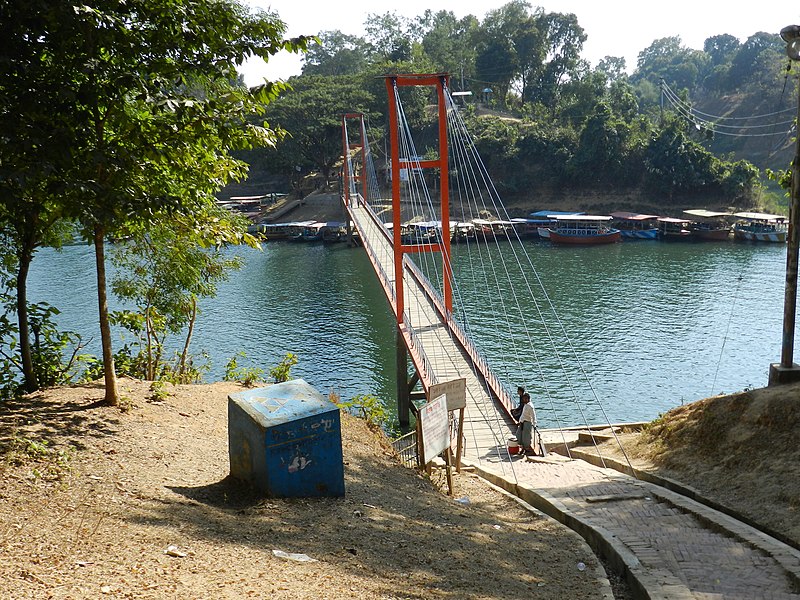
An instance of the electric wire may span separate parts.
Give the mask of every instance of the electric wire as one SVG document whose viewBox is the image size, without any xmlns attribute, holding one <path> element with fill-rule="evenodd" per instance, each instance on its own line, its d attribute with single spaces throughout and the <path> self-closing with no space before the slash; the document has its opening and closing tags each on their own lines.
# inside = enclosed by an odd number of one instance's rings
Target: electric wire
<svg viewBox="0 0 800 600">
<path fill-rule="evenodd" d="M 474 239 L 467 238 L 465 246 L 468 259 L 469 280 L 475 290 L 482 284 L 486 301 L 478 308 L 487 309 L 497 334 L 496 319 L 502 321 L 500 332 L 524 343 L 516 344 L 510 358 L 517 373 L 517 385 L 522 381 L 529 387 L 530 382 L 520 377 L 526 361 L 522 354 L 532 354 L 538 373 L 538 389 L 546 398 L 565 445 L 564 427 L 537 346 L 544 336 L 563 373 L 569 370 L 559 347 L 570 351 L 578 365 L 577 374 L 588 382 L 593 404 L 597 404 L 609 426 L 608 416 L 571 343 L 518 232 L 512 228 L 505 231 L 509 241 L 501 246 L 499 235 L 476 235 Z M 448 90 L 445 92 L 446 103 L 449 155 L 455 166 L 451 184 L 463 218 L 476 218 L 487 210 L 494 215 L 505 216 L 505 221 L 510 222 L 507 212 L 470 137 Z M 473 302 L 467 301 L 458 284 L 462 274 L 455 275 L 452 264 L 444 263 L 440 272 L 431 252 L 419 252 L 413 256 L 430 284 L 430 274 L 439 282 L 445 276 L 452 280 L 454 308 L 452 318 L 473 340 L 475 328 L 469 314 L 474 311 Z M 422 169 L 412 160 L 407 166 L 407 203 L 415 217 L 435 221 L 436 212 L 422 176 Z M 400 123 L 398 141 L 404 159 L 411 159 L 417 155 L 395 86 L 395 101 Z M 476 402 L 476 407 L 485 420 L 493 421 L 489 429 L 500 453 L 505 446 L 502 431 L 508 429 L 497 410 L 492 410 L 490 415 L 483 404 Z M 545 336 L 535 335 L 522 308 L 520 293 L 530 296 Z M 569 377 L 567 387 L 585 426 L 590 427 L 577 390 Z M 369 181 L 377 181 L 370 159 L 368 140 L 363 140 L 364 159 Z M 505 394 L 511 397 L 508 370 L 502 385 Z M 556 328 L 551 328 L 545 315 L 554 313 Z M 423 308 L 418 298 L 410 308 L 421 312 Z M 556 330 L 567 342 L 556 340 Z M 441 243 L 441 230 L 437 230 L 437 241 Z M 369 193 L 370 199 L 378 198 L 378 194 Z M 443 350 L 430 348 L 433 354 Z M 434 290 L 441 296 L 439 289 L 431 284 Z M 442 220 L 450 215 L 439 215 Z M 450 338 L 455 334 L 449 329 Z M 534 282 L 538 291 L 534 293 Z"/>
</svg>

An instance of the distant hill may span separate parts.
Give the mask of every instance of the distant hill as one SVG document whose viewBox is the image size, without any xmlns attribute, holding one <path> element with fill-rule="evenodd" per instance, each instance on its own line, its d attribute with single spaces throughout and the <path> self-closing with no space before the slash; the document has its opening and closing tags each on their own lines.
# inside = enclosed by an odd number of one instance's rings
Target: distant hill
<svg viewBox="0 0 800 600">
<path fill-rule="evenodd" d="M 784 170 L 789 168 L 794 154 L 794 128 L 791 124 L 771 125 L 780 122 L 792 122 L 795 117 L 795 99 L 790 87 L 781 94 L 769 93 L 740 93 L 724 96 L 708 96 L 694 100 L 694 108 L 702 113 L 726 118 L 719 123 L 727 126 L 719 128 L 712 141 L 704 144 L 708 149 L 718 155 L 732 154 L 738 159 L 747 160 L 761 169 Z M 762 115 L 772 115 L 758 118 Z"/>
</svg>

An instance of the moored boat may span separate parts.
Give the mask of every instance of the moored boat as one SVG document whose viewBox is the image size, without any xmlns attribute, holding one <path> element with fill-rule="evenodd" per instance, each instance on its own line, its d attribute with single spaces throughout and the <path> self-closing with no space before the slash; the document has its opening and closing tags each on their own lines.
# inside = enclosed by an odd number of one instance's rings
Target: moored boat
<svg viewBox="0 0 800 600">
<path fill-rule="evenodd" d="M 545 210 L 529 213 L 530 220 L 536 228 L 537 233 L 540 238 L 546 239 L 550 239 L 550 228 L 557 226 L 556 216 L 579 215 L 584 215 L 584 212 L 568 211 L 549 211 Z"/>
<path fill-rule="evenodd" d="M 323 240 L 323 231 L 327 224 L 326 222 L 315 222 L 303 228 L 300 239 L 299 241 L 308 242 L 318 242 Z"/>
<path fill-rule="evenodd" d="M 515 235 L 513 229 L 513 222 L 504 220 L 494 219 L 476 218 L 472 220 L 478 238 L 484 241 L 495 239 L 502 239 L 506 240 Z"/>
<path fill-rule="evenodd" d="M 403 244 L 411 245 L 428 244 L 435 244 L 440 238 L 441 223 L 437 221 L 419 221 L 404 224 L 401 229 L 401 240 Z"/>
<path fill-rule="evenodd" d="M 266 237 L 267 241 L 286 240 L 302 237 L 303 228 L 314 223 L 313 221 L 305 221 L 301 222 L 269 223 L 263 224 L 263 228 L 259 231 Z"/>
<path fill-rule="evenodd" d="M 475 225 L 470 222 L 457 222 L 454 227 L 451 228 L 451 243 L 467 243 L 476 241 L 476 236 Z"/>
<path fill-rule="evenodd" d="M 614 243 L 621 241 L 620 230 L 608 226 L 612 220 L 612 216 L 588 215 L 555 215 L 556 226 L 549 228 L 549 238 L 553 243 L 562 244 L 577 244 L 586 245 Z"/>
<path fill-rule="evenodd" d="M 671 217 L 661 217 L 657 220 L 659 229 L 658 234 L 659 239 L 665 241 L 687 241 L 691 239 L 690 220 Z"/>
<path fill-rule="evenodd" d="M 529 238 L 535 238 L 539 237 L 538 230 L 539 226 L 542 225 L 542 221 L 537 219 L 517 218 L 512 218 L 511 220 L 512 226 L 518 237 L 522 239 Z"/>
<path fill-rule="evenodd" d="M 627 239 L 650 239 L 655 240 L 658 236 L 658 228 L 656 224 L 658 217 L 657 215 L 651 215 L 620 211 L 611 213 L 612 220 L 612 226 L 620 231 L 622 238 Z"/>
<path fill-rule="evenodd" d="M 690 209 L 682 212 L 699 220 L 692 221 L 689 226 L 691 234 L 691 239 L 699 241 L 726 241 L 730 238 L 731 230 L 731 225 L 724 219 L 732 215 L 728 212 L 711 211 L 704 209 Z"/>
<path fill-rule="evenodd" d="M 788 229 L 787 218 L 781 215 L 776 215 L 764 213 L 748 212 L 734 213 L 733 216 L 741 220 L 734 224 L 734 239 L 742 241 L 766 242 L 775 243 L 786 243 Z"/>
<path fill-rule="evenodd" d="M 345 241 L 347 237 L 347 233 L 346 224 L 339 222 L 330 221 L 325 223 L 322 229 L 322 240 L 324 244 L 330 244 Z"/>
</svg>

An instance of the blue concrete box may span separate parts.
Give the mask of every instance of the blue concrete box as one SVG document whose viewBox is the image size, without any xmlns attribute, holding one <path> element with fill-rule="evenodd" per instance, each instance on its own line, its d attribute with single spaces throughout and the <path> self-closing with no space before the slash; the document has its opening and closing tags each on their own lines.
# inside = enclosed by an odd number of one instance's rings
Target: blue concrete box
<svg viewBox="0 0 800 600">
<path fill-rule="evenodd" d="M 228 400 L 229 451 L 231 476 L 250 482 L 272 497 L 343 496 L 345 492 L 342 453 L 340 413 L 338 408 L 302 379 L 296 379 L 287 382 L 230 394 Z"/>
</svg>

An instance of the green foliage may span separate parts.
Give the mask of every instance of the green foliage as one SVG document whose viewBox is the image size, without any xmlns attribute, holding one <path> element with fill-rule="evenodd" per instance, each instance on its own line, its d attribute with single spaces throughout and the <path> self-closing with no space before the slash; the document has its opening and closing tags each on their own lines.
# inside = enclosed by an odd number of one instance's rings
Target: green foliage
<svg viewBox="0 0 800 600">
<path fill-rule="evenodd" d="M 290 378 L 290 372 L 292 367 L 298 363 L 298 357 L 294 354 L 290 352 L 287 352 L 284 358 L 276 365 L 269 370 L 269 374 L 273 379 L 275 383 L 287 382 Z"/>
<path fill-rule="evenodd" d="M 757 33 L 743 44 L 728 34 L 709 38 L 701 51 L 687 48 L 678 36 L 658 39 L 640 53 L 636 71 L 628 76 L 623 59 L 607 56 L 594 71 L 580 57 L 586 34 L 573 14 L 550 13 L 521 0 L 514 0 L 488 12 L 482 22 L 471 15 L 458 20 L 452 12 L 428 10 L 411 22 L 392 13 L 370 16 L 367 38 L 351 38 L 335 31 L 320 34 L 321 44 L 301 76 L 292 80 L 293 90 L 268 108 L 268 117 L 291 133 L 291 138 L 279 141 L 269 164 L 289 174 L 298 164 L 305 171 L 319 170 L 326 178 L 339 158 L 340 114 L 354 108 L 368 115 L 371 139 L 379 148 L 386 120 L 385 74 L 444 71 L 452 74 L 451 89 L 471 87 L 473 95 L 462 113 L 500 194 L 508 197 L 530 192 L 531 184 L 567 186 L 577 189 L 601 186 L 620 188 L 648 186 L 659 191 L 661 198 L 679 203 L 681 195 L 703 194 L 730 202 L 753 203 L 758 192 L 758 169 L 723 150 L 731 159 L 721 160 L 710 151 L 722 145 L 707 128 L 694 133 L 684 126 L 680 139 L 673 136 L 672 115 L 661 113 L 661 78 L 688 102 L 693 95 L 719 96 L 724 92 L 775 82 L 776 49 L 781 49 L 777 36 Z M 430 90 L 407 88 L 400 91 L 410 126 L 421 133 L 421 148 L 435 145 L 435 133 L 431 132 Z M 356 48 L 364 49 L 362 66 L 350 60 L 346 78 L 320 78 L 307 75 L 342 72 L 341 61 Z M 482 115 L 486 104 L 510 112 L 501 118 Z M 369 97 L 358 97 L 359 87 L 368 91 Z M 339 104 L 342 97 L 351 97 L 346 107 Z M 659 128 L 671 130 L 664 137 Z"/>
<path fill-rule="evenodd" d="M 264 123 L 254 124 L 247 119 L 263 115 L 263 107 L 287 86 L 268 83 L 252 89 L 238 84 L 236 68 L 252 55 L 267 59 L 281 50 L 300 51 L 306 48 L 309 38 L 282 39 L 286 26 L 271 13 L 251 13 L 235 1 L 193 2 L 166 0 L 142 0 L 84 5 L 36 0 L 9 0 L 0 10 L 0 53 L 4 58 L 0 75 L 0 125 L 4 140 L 0 147 L 0 195 L 14 199 L 15 208 L 2 216 L 24 241 L 20 269 L 27 269 L 34 246 L 43 238 L 41 224 L 64 216 L 80 222 L 82 235 L 95 243 L 103 359 L 109 368 L 112 357 L 110 327 L 105 309 L 105 269 L 103 247 L 105 236 L 118 235 L 132 224 L 144 225 L 166 218 L 200 222 L 205 208 L 214 204 L 214 193 L 231 180 L 244 177 L 247 165 L 233 158 L 230 151 L 274 144 L 283 134 Z M 111 368 L 106 369 L 106 401 L 119 400 Z M 27 368 L 26 379 L 34 378 Z"/>
<path fill-rule="evenodd" d="M 223 377 L 223 381 L 238 381 L 247 387 L 251 387 L 257 383 L 262 382 L 264 373 L 263 369 L 253 367 L 243 366 L 239 365 L 239 359 L 246 359 L 246 355 L 242 350 L 228 360 L 225 367 L 225 373 Z"/>
<path fill-rule="evenodd" d="M 357 412 L 361 417 L 365 419 L 370 427 L 376 428 L 382 428 L 388 420 L 389 414 L 383 402 L 375 396 L 370 393 L 365 395 L 358 395 L 348 401 L 338 403 L 340 409 Z"/>
<path fill-rule="evenodd" d="M 71 447 L 63 448 L 53 447 L 47 439 L 23 436 L 15 432 L 0 448 L 4 459 L 7 463 L 16 466 L 26 465 L 30 466 L 31 476 L 37 479 L 43 479 L 49 481 L 57 481 L 62 479 L 72 470 L 71 463 L 74 452 Z"/>
<path fill-rule="evenodd" d="M 169 393 L 166 386 L 165 382 L 161 381 L 153 381 L 150 385 L 150 392 L 151 390 L 150 400 L 158 402 L 162 402 L 169 397 Z"/>
<path fill-rule="evenodd" d="M 293 172 L 297 166 L 306 171 L 317 170 L 326 183 L 330 180 L 336 163 L 340 160 L 342 141 L 342 114 L 353 112 L 369 112 L 368 108 L 374 104 L 374 97 L 366 88 L 363 76 L 306 76 L 290 80 L 295 91 L 270 104 L 266 115 L 275 123 L 292 133 L 291 137 L 283 142 L 277 150 L 270 152 L 272 164 L 288 172 Z"/>
<path fill-rule="evenodd" d="M 45 303 L 27 305 L 28 326 L 31 336 L 30 346 L 33 371 L 40 386 L 47 387 L 67 384 L 75 380 L 80 369 L 82 356 L 79 354 L 84 345 L 80 336 L 74 332 L 60 331 L 55 323 L 54 318 L 60 313 L 57 309 Z M 25 391 L 20 379 L 23 372 L 19 334 L 19 328 L 13 318 L 17 300 L 9 294 L 2 295 L 4 312 L 0 317 L 0 398 L 7 398 Z"/>
<path fill-rule="evenodd" d="M 122 300 L 134 305 L 137 309 L 120 311 L 111 314 L 111 321 L 134 335 L 138 349 L 130 366 L 139 370 L 134 376 L 149 380 L 160 379 L 186 383 L 196 381 L 198 373 L 192 366 L 189 351 L 191 336 L 198 317 L 198 298 L 215 296 L 217 283 L 226 279 L 232 270 L 240 268 L 242 261 L 240 257 L 227 255 L 219 244 L 229 240 L 240 242 L 239 236 L 245 235 L 246 225 L 225 211 L 216 208 L 208 210 L 203 223 L 192 226 L 179 219 L 131 232 L 130 240 L 116 245 L 113 260 L 117 268 L 111 289 Z M 183 350 L 174 359 L 166 360 L 165 353 L 169 334 L 178 334 L 185 331 Z"/>
</svg>

